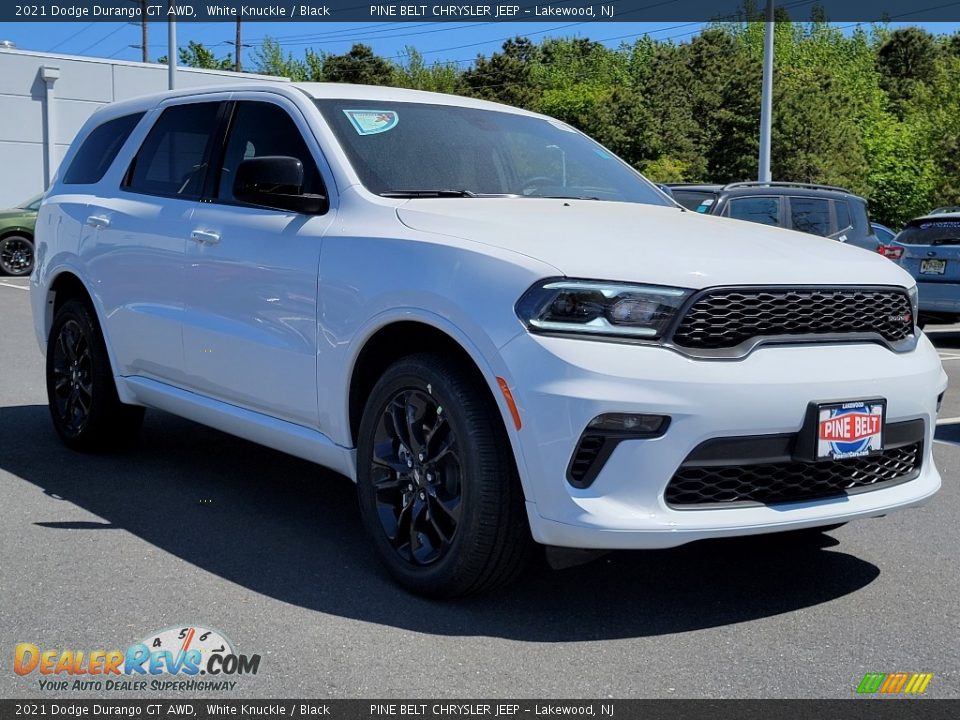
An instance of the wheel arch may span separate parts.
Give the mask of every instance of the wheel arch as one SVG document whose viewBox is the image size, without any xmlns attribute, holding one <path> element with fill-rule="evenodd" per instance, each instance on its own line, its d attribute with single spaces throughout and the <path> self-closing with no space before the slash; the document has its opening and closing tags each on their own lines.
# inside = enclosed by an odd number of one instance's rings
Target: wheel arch
<svg viewBox="0 0 960 720">
<path fill-rule="evenodd" d="M 0 240 L 13 236 L 25 236 L 31 243 L 35 243 L 35 234 L 33 229 L 25 226 L 14 226 L 12 227 L 6 227 L 0 230 Z"/>
<path fill-rule="evenodd" d="M 56 313 L 64 303 L 72 299 L 78 299 L 86 305 L 92 314 L 105 345 L 112 373 L 116 377 L 118 367 L 111 342 L 105 330 L 104 319 L 95 297 L 79 274 L 70 265 L 59 270 L 52 278 L 47 286 L 45 301 L 43 333 L 44 345 L 49 335 Z M 117 382 L 117 391 L 123 403 L 133 403 L 133 399 L 125 390 L 122 383 Z"/>
<path fill-rule="evenodd" d="M 489 398 L 497 409 L 500 422 L 510 445 L 513 457 L 526 497 L 532 500 L 527 483 L 511 412 L 498 386 L 498 374 L 478 349 L 448 330 L 421 318 L 394 319 L 382 325 L 368 335 L 355 357 L 350 371 L 348 398 L 349 443 L 355 448 L 364 407 L 375 384 L 386 368 L 404 357 L 423 352 L 441 352 L 456 359 L 485 388 Z"/>
</svg>

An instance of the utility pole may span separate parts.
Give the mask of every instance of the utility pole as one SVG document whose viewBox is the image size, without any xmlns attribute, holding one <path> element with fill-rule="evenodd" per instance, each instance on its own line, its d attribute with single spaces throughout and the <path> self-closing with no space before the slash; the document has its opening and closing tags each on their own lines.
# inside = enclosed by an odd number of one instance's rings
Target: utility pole
<svg viewBox="0 0 960 720">
<path fill-rule="evenodd" d="M 148 0 L 141 0 L 141 17 L 142 37 L 141 41 L 142 51 L 142 62 L 146 63 L 149 62 L 148 35 L 149 37 L 147 16 Z"/>
<path fill-rule="evenodd" d="M 767 0 L 763 68 L 760 134 L 759 177 L 760 182 L 772 182 L 771 157 L 772 116 L 773 106 L 773 81 L 775 40 L 775 27 L 774 0 Z"/>
<path fill-rule="evenodd" d="M 251 46 L 242 42 L 241 29 L 241 19 L 238 17 L 236 21 L 236 27 L 235 40 L 225 42 L 235 47 L 235 55 L 234 72 L 242 72 L 242 48 Z"/>
<path fill-rule="evenodd" d="M 139 24 L 141 27 L 141 44 L 137 45 L 131 45 L 130 47 L 142 50 L 142 61 L 145 63 L 149 62 L 148 39 L 148 29 L 147 14 L 148 0 L 129 0 L 132 4 L 139 5 L 140 11 L 140 23 L 131 22 L 130 24 Z"/>
<path fill-rule="evenodd" d="M 242 70 L 242 61 L 241 57 L 242 53 L 241 30 L 241 20 L 239 14 L 236 20 L 235 49 L 235 72 L 240 73 Z"/>
</svg>

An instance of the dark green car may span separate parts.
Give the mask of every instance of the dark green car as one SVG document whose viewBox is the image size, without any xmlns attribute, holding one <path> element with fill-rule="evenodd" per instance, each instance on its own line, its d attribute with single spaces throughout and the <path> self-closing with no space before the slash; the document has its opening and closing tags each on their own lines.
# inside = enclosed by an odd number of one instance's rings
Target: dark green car
<svg viewBox="0 0 960 720">
<path fill-rule="evenodd" d="M 9 275 L 27 275 L 32 271 L 34 260 L 34 230 L 38 211 L 43 195 L 32 198 L 13 209 L 0 211 L 0 272 Z"/>
</svg>

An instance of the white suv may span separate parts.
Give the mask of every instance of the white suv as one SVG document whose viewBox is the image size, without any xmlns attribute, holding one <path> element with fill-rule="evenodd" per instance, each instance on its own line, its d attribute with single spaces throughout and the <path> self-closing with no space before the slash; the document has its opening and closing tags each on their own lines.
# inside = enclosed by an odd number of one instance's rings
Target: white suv
<svg viewBox="0 0 960 720">
<path fill-rule="evenodd" d="M 516 575 L 536 543 L 586 549 L 664 548 L 700 539 L 822 527 L 920 504 L 941 486 L 931 453 L 937 405 L 947 383 L 936 351 L 916 326 L 915 280 L 885 258 L 824 239 L 687 212 L 600 145 L 555 119 L 487 102 L 406 90 L 325 84 L 274 85 L 184 91 L 112 105 L 96 113 L 81 130 L 40 210 L 31 297 L 37 335 L 46 352 L 49 401 L 55 428 L 67 446 L 99 450 L 131 439 L 147 407 L 159 408 L 327 466 L 356 480 L 363 520 L 386 567 L 407 589 L 447 597 L 489 588 Z"/>
</svg>

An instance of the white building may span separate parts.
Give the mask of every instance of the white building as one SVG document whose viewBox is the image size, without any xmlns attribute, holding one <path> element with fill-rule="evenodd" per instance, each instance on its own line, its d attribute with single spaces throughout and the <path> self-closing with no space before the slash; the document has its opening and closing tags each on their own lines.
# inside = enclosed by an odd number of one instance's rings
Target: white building
<svg viewBox="0 0 960 720">
<path fill-rule="evenodd" d="M 41 192 L 47 187 L 67 149 L 82 125 L 97 108 L 111 102 L 166 90 L 168 86 L 168 67 L 162 65 L 35 52 L 0 47 L 0 208 L 10 207 Z M 280 78 L 178 67 L 176 85 L 183 88 L 238 82 L 284 81 Z"/>
</svg>

